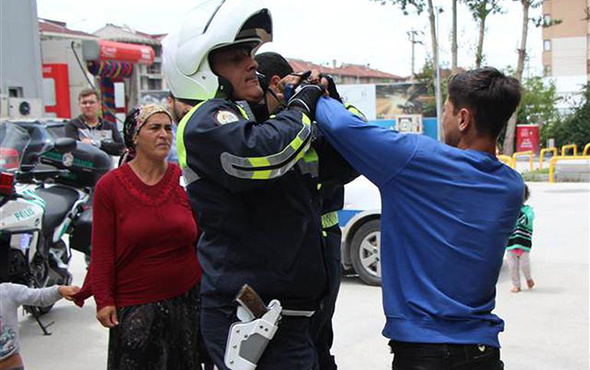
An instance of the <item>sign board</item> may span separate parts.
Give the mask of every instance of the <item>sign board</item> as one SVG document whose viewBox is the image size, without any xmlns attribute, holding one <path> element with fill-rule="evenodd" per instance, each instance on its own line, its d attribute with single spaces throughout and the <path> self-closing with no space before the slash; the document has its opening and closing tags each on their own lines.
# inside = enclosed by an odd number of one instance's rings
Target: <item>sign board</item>
<svg viewBox="0 0 590 370">
<path fill-rule="evenodd" d="M 351 85 L 338 85 L 337 87 L 338 91 L 342 98 L 343 102 L 351 104 L 362 112 L 368 120 L 376 120 L 376 98 L 375 85 L 371 84 L 353 84 Z"/>
<path fill-rule="evenodd" d="M 517 142 L 516 151 L 519 152 L 528 151 L 532 151 L 535 153 L 539 152 L 539 125 L 517 125 Z"/>
</svg>

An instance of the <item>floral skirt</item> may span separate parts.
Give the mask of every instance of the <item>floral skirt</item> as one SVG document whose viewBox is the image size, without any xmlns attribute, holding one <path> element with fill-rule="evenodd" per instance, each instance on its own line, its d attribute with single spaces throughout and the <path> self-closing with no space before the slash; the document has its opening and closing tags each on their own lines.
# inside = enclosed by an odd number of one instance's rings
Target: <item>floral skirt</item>
<svg viewBox="0 0 590 370">
<path fill-rule="evenodd" d="M 119 325 L 110 330 L 108 350 L 108 370 L 192 370 L 201 369 L 199 355 L 199 316 L 200 306 L 198 287 L 194 287 L 183 295 L 162 301 L 121 308 L 117 310 Z"/>
</svg>

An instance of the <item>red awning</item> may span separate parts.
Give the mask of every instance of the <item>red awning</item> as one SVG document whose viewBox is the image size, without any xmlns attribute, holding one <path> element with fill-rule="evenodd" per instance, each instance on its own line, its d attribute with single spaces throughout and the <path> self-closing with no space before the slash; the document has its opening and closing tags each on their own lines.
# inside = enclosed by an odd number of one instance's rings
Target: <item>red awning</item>
<svg viewBox="0 0 590 370">
<path fill-rule="evenodd" d="M 150 65 L 153 63 L 155 56 L 155 52 L 150 46 L 116 42 L 103 40 L 102 39 L 98 41 L 100 48 L 100 54 L 99 56 L 100 60 L 114 60 L 126 62 Z"/>
</svg>

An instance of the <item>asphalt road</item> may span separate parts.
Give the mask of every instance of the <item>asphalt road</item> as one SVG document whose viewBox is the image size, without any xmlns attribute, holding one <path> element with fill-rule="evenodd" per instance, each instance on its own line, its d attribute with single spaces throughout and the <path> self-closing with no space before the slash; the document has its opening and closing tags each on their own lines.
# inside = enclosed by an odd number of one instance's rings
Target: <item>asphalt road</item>
<svg viewBox="0 0 590 370">
<path fill-rule="evenodd" d="M 501 334 L 502 356 L 508 370 L 589 370 L 589 307 L 590 185 L 578 183 L 553 184 L 541 183 L 529 183 L 532 193 L 530 202 L 536 213 L 533 251 L 531 255 L 532 273 L 537 285 L 533 290 L 510 294 L 510 278 L 506 265 L 502 270 L 497 287 L 497 312 L 506 322 L 505 332 Z M 21 350 L 28 370 L 69 369 L 97 370 L 106 368 L 108 332 L 94 318 L 95 308 L 91 299 L 83 309 L 61 300 L 52 311 L 43 318 L 44 322 L 55 322 L 50 328 L 52 336 L 44 336 L 32 317 L 21 317 Z M 381 288 L 363 285 L 356 277 L 344 277 L 335 315 L 335 341 L 333 349 L 340 369 L 390 369 L 391 359 L 385 338 L 380 334 L 384 321 L 381 305 Z M 76 283 L 81 285 L 85 272 L 83 256 L 76 253 L 71 264 Z"/>
</svg>

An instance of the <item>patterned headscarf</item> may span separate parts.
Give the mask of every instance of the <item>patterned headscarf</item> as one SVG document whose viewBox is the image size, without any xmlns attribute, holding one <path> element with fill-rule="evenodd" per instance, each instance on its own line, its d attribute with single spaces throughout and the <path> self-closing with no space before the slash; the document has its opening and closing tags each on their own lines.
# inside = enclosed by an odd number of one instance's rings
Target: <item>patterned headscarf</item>
<svg viewBox="0 0 590 370">
<path fill-rule="evenodd" d="M 131 160 L 135 157 L 135 140 L 140 130 L 150 117 L 158 113 L 162 113 L 168 116 L 172 122 L 171 114 L 162 106 L 155 104 L 149 104 L 141 106 L 137 106 L 130 111 L 126 117 L 124 124 L 123 132 L 126 151 L 122 158 L 121 163 L 127 162 Z"/>
</svg>

